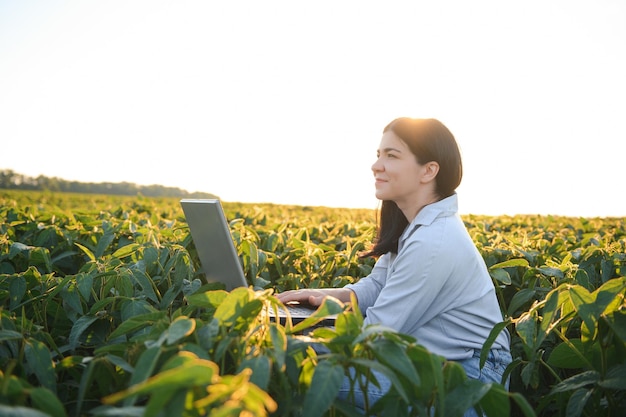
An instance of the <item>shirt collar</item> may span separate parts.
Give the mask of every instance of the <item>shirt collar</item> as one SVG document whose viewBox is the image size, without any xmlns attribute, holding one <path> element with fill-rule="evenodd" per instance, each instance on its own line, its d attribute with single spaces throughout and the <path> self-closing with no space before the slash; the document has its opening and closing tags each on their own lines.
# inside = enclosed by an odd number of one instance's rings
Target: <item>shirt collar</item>
<svg viewBox="0 0 626 417">
<path fill-rule="evenodd" d="M 448 197 L 431 204 L 427 205 L 421 209 L 415 218 L 402 234 L 401 239 L 402 241 L 412 234 L 412 232 L 420 226 L 424 225 L 424 226 L 432 224 L 437 217 L 448 217 L 454 215 L 458 212 L 458 198 L 456 192 Z"/>
</svg>

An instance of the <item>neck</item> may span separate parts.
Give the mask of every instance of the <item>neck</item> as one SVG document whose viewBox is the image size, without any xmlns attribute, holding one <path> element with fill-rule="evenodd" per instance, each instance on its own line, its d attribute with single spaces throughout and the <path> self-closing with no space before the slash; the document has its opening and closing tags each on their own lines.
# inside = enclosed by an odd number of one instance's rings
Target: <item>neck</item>
<svg viewBox="0 0 626 417">
<path fill-rule="evenodd" d="M 414 201 L 410 203 L 403 204 L 397 203 L 398 207 L 403 213 L 409 223 L 411 223 L 423 208 L 428 205 L 436 202 L 440 200 L 440 196 L 432 194 L 434 195 L 425 196 Z"/>
</svg>

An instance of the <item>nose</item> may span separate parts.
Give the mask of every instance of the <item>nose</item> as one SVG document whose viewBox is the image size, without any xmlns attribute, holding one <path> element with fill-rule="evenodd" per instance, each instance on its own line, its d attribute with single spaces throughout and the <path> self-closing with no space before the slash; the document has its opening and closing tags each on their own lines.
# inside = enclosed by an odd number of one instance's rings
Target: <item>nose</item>
<svg viewBox="0 0 626 417">
<path fill-rule="evenodd" d="M 380 158 L 377 158 L 375 162 L 372 164 L 371 169 L 374 174 L 383 170 L 383 166 L 380 160 Z"/>
</svg>

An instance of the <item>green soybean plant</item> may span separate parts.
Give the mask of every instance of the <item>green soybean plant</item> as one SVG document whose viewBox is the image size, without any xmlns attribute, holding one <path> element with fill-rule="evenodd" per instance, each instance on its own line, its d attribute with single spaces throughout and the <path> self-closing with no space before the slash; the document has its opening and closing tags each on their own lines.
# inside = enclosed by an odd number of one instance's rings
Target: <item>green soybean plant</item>
<svg viewBox="0 0 626 417">
<path fill-rule="evenodd" d="M 524 385 L 537 389 L 543 387 L 543 395 L 538 404 L 538 411 L 551 415 L 561 415 L 570 417 L 585 416 L 618 416 L 626 406 L 626 305 L 624 301 L 626 294 L 626 279 L 622 277 L 609 280 L 593 292 L 581 285 L 563 284 L 548 293 L 545 299 L 535 303 L 529 310 L 510 322 L 515 325 L 515 330 L 524 353 L 512 366 L 521 368 L 519 375 Z"/>
</svg>

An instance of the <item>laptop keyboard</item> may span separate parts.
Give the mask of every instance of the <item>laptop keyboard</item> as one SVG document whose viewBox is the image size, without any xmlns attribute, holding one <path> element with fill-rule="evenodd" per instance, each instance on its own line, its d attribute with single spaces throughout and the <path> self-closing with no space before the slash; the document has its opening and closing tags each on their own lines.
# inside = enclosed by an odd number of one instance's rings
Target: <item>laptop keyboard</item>
<svg viewBox="0 0 626 417">
<path fill-rule="evenodd" d="M 300 316 L 307 315 L 305 316 L 311 315 L 311 313 L 315 311 L 315 308 L 302 305 L 292 304 L 291 304 L 286 305 L 286 306 L 292 316 L 296 315 Z"/>
</svg>

